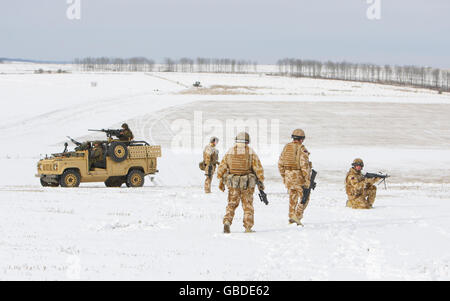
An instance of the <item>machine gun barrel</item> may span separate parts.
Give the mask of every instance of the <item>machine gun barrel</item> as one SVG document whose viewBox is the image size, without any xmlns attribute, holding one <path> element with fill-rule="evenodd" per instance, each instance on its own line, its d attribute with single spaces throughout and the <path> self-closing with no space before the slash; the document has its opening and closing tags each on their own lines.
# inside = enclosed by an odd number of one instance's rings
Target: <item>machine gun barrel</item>
<svg viewBox="0 0 450 301">
<path fill-rule="evenodd" d="M 65 136 L 70 140 L 72 140 L 70 141 L 76 145 L 77 146 L 81 146 L 79 145 L 83 144 L 75 140 L 69 136 Z"/>
<path fill-rule="evenodd" d="M 378 178 L 382 180 L 377 184 L 384 183 L 385 190 L 386 188 L 387 190 L 386 179 L 390 177 L 391 176 L 387 174 L 377 173 L 367 173 L 363 176 L 366 178 L 371 179 Z"/>
<path fill-rule="evenodd" d="M 106 133 L 106 134 L 108 138 L 112 138 L 112 136 L 118 137 L 122 135 L 121 134 L 122 130 L 118 129 L 100 129 L 102 130 L 94 129 L 88 129 L 88 131 L 98 132 L 102 132 Z"/>
<path fill-rule="evenodd" d="M 367 173 L 363 176 L 366 178 L 376 178 L 385 179 L 391 176 L 387 174 L 377 173 Z"/>
</svg>

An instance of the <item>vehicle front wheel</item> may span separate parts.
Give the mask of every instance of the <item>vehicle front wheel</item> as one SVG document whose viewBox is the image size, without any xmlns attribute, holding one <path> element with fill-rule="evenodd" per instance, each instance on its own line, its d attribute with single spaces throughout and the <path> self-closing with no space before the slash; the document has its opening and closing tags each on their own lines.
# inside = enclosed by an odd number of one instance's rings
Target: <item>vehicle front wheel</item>
<svg viewBox="0 0 450 301">
<path fill-rule="evenodd" d="M 81 177 L 78 171 L 72 170 L 65 170 L 60 179 L 60 183 L 61 187 L 78 187 L 80 184 Z"/>
<path fill-rule="evenodd" d="M 144 176 L 145 176 L 143 172 L 135 169 L 130 171 L 127 177 L 126 183 L 127 187 L 142 187 L 144 184 Z"/>
</svg>

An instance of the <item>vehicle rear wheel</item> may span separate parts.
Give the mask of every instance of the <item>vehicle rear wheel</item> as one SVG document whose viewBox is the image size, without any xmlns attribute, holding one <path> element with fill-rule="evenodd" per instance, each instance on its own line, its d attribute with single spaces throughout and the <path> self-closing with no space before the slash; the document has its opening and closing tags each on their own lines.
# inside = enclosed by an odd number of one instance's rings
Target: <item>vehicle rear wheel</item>
<svg viewBox="0 0 450 301">
<path fill-rule="evenodd" d="M 105 182 L 105 186 L 108 187 L 121 187 L 124 182 L 125 182 L 123 178 L 121 177 L 109 177 Z"/>
<path fill-rule="evenodd" d="M 127 177 L 126 183 L 127 187 L 142 187 L 144 184 L 144 176 L 145 176 L 143 172 L 139 170 L 135 169 L 130 171 Z"/>
<path fill-rule="evenodd" d="M 65 170 L 60 179 L 60 183 L 61 187 L 78 187 L 80 184 L 81 177 L 78 171 L 72 170 Z"/>
<path fill-rule="evenodd" d="M 127 159 L 128 155 L 128 149 L 126 144 L 122 142 L 118 142 L 116 141 L 111 143 L 108 149 L 108 153 L 111 158 L 116 162 L 121 162 Z"/>
</svg>

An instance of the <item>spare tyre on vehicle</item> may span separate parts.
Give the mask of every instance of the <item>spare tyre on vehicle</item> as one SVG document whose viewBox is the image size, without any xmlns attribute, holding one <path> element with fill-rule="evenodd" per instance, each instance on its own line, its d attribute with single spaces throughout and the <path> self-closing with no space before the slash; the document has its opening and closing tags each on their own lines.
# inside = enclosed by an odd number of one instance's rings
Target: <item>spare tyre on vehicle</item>
<svg viewBox="0 0 450 301">
<path fill-rule="evenodd" d="M 122 142 L 114 141 L 113 143 L 112 141 L 108 148 L 108 154 L 112 159 L 113 161 L 118 162 L 122 162 L 127 159 L 128 155 L 128 148 L 126 144 Z"/>
</svg>

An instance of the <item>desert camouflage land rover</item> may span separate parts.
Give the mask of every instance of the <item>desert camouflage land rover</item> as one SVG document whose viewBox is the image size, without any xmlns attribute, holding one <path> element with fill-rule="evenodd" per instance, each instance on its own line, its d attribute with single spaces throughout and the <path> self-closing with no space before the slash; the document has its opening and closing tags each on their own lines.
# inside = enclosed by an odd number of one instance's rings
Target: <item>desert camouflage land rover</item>
<svg viewBox="0 0 450 301">
<path fill-rule="evenodd" d="M 37 173 L 36 177 L 40 178 L 41 185 L 45 187 L 77 187 L 83 182 L 104 182 L 107 187 L 120 187 L 124 183 L 129 187 L 141 187 L 144 183 L 144 176 L 157 173 L 157 158 L 161 156 L 161 147 L 150 145 L 144 141 L 120 142 L 122 141 L 107 140 L 109 141 L 89 141 L 82 143 L 78 143 L 74 151 L 67 151 L 67 143 L 64 152 L 52 155 L 40 160 L 37 164 Z M 103 158 L 93 166 L 90 161 L 94 143 L 98 143 L 103 150 Z"/>
</svg>

